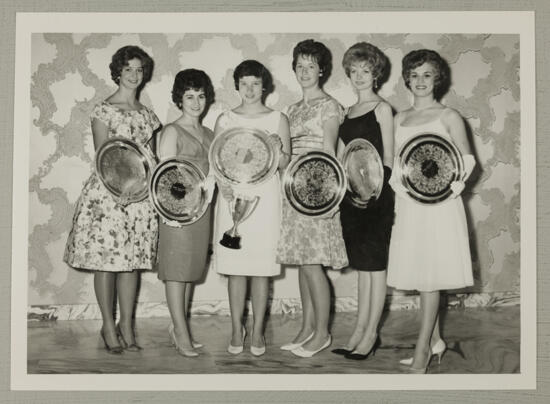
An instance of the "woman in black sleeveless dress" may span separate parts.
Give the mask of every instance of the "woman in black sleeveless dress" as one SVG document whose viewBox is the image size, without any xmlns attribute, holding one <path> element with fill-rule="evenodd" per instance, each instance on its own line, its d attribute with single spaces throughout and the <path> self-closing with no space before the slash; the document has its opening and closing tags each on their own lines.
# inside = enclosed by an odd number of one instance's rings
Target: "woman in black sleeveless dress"
<svg viewBox="0 0 550 404">
<path fill-rule="evenodd" d="M 343 146 L 358 138 L 366 139 L 375 147 L 381 158 L 384 166 L 384 182 L 380 197 L 376 200 L 370 200 L 366 208 L 357 208 L 346 199 L 341 206 L 341 220 L 346 248 L 351 267 L 358 271 L 358 311 L 355 329 L 344 346 L 332 351 L 349 359 L 366 359 L 370 353 L 374 353 L 380 342 L 377 332 L 379 321 L 383 310 L 386 293 L 386 273 L 389 245 L 394 212 L 394 196 L 388 181 L 390 177 L 393 160 L 393 119 L 391 107 L 377 93 L 381 83 L 389 74 L 389 59 L 376 47 L 363 41 L 354 45 L 346 51 L 342 64 L 358 97 L 357 103 L 351 106 L 339 130 L 340 145 L 338 154 L 342 154 Z"/>
</svg>

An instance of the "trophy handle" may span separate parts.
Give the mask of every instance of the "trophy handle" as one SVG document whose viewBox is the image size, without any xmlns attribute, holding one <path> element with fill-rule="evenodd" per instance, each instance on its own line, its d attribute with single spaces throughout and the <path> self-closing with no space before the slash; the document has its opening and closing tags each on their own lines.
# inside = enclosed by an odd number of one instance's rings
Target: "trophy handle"
<svg viewBox="0 0 550 404">
<path fill-rule="evenodd" d="M 253 200 L 252 204 L 253 206 L 243 218 L 242 218 L 241 222 L 245 221 L 252 213 L 255 210 L 260 198 L 259 196 L 255 196 L 252 200 Z"/>
</svg>

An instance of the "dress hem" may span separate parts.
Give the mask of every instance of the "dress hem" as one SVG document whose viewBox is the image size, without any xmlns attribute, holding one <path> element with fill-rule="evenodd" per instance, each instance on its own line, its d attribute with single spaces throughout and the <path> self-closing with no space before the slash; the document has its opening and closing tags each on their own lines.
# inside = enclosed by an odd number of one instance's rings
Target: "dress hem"
<svg viewBox="0 0 550 404">
<path fill-rule="evenodd" d="M 474 283 L 468 283 L 457 286 L 455 285 L 449 285 L 438 287 L 430 288 L 428 289 L 423 287 L 417 288 L 419 287 L 404 286 L 400 286 L 394 285 L 388 282 L 387 285 L 395 289 L 400 290 L 408 291 L 429 292 L 442 291 L 460 289 L 466 288 L 474 285 Z"/>
</svg>

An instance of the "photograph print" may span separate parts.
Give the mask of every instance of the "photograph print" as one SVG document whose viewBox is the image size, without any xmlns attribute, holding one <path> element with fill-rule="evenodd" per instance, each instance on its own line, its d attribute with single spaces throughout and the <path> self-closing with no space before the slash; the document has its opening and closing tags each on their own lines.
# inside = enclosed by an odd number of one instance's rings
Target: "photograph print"
<svg viewBox="0 0 550 404">
<path fill-rule="evenodd" d="M 528 16 L 519 12 L 520 28 L 502 29 L 508 19 L 493 15 L 486 27 L 468 26 L 468 12 L 449 19 L 449 32 L 433 32 L 431 23 L 442 15 L 399 13 L 385 31 L 357 21 L 376 18 L 366 13 L 334 17 L 335 25 L 324 24 L 331 14 L 298 13 L 294 16 L 254 14 L 265 27 L 243 32 L 247 15 L 185 15 L 189 29 L 178 28 L 168 16 L 153 16 L 153 27 L 135 26 L 131 14 L 110 15 L 102 32 L 92 29 L 89 21 L 103 18 L 90 13 L 83 25 L 52 26 L 44 15 L 19 15 L 18 30 L 17 67 L 16 130 L 25 139 L 15 143 L 14 176 L 28 173 L 19 192 L 14 189 L 14 214 L 28 230 L 14 240 L 14 298 L 19 306 L 12 319 L 13 350 L 12 389 L 63 388 L 50 376 L 95 374 L 94 382 L 74 380 L 83 389 L 208 389 L 396 388 L 392 378 L 404 387 L 431 389 L 433 384 L 409 374 L 456 375 L 455 389 L 480 387 L 479 375 L 520 387 L 534 383 L 533 350 L 525 350 L 525 341 L 533 341 L 534 302 L 525 291 L 535 287 L 524 247 L 534 232 L 534 188 L 521 180 L 534 171 L 534 123 L 524 107 L 535 103 L 530 81 L 522 81 L 535 67 L 522 64 L 533 59 Z M 287 18 L 308 20 L 305 30 L 277 29 L 274 22 Z M 151 374 L 153 378 L 136 388 L 132 377 Z M 300 384 L 292 375 L 316 376 Z M 259 376 L 258 384 L 247 385 L 247 377 Z M 227 383 L 212 387 L 211 376 Z M 112 22 L 122 18 L 122 31 Z"/>
</svg>

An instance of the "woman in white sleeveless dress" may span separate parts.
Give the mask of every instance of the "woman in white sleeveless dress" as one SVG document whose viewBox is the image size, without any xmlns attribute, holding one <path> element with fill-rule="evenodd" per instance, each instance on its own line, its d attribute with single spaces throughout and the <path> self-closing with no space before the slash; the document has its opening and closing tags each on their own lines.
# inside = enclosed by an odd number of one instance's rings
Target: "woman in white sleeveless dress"
<svg viewBox="0 0 550 404">
<path fill-rule="evenodd" d="M 253 321 L 250 349 L 252 354 L 259 356 L 265 352 L 265 339 L 263 333 L 269 286 L 269 277 L 280 275 L 280 265 L 276 263 L 276 251 L 279 238 L 281 218 L 281 198 L 280 175 L 278 171 L 274 176 L 264 183 L 251 189 L 235 191 L 226 185 L 218 183 L 222 194 L 217 203 L 213 242 L 214 246 L 214 257 L 213 263 L 218 273 L 228 275 L 228 288 L 230 308 L 232 319 L 232 336 L 228 351 L 233 354 L 242 353 L 246 331 L 243 321 L 247 284 L 250 277 Z M 268 70 L 260 63 L 254 60 L 246 60 L 237 66 L 234 73 L 235 86 L 241 98 L 241 104 L 232 110 L 224 112 L 218 117 L 215 128 L 215 136 L 232 127 L 242 127 L 260 129 L 270 135 L 269 139 L 281 150 L 279 165 L 279 171 L 288 165 L 290 153 L 289 126 L 285 115 L 264 105 L 265 98 L 273 88 L 272 79 Z M 226 248 L 219 243 L 224 233 L 234 225 L 229 208 L 229 202 L 237 192 L 251 197 L 258 196 L 260 200 L 250 216 L 240 224 L 238 229 L 241 236 L 241 249 Z"/>
<path fill-rule="evenodd" d="M 461 194 L 464 187 L 464 181 L 455 181 L 451 186 L 453 193 L 446 201 L 435 205 L 422 204 L 412 199 L 400 181 L 401 174 L 396 160 L 390 183 L 396 193 L 395 210 L 395 219 L 391 238 L 388 268 L 388 285 L 404 290 L 415 290 L 420 292 L 422 319 L 420 330 L 413 358 L 405 359 L 402 363 L 410 366 L 408 370 L 414 373 L 425 373 L 433 354 L 440 358 L 446 347 L 440 335 L 438 317 L 440 290 L 455 289 L 472 285 L 473 281 L 467 224 Z M 439 134 L 456 145 L 463 156 L 466 174 L 465 180 L 470 174 L 475 164 L 468 142 L 463 119 L 458 112 L 441 104 L 437 101 L 444 92 L 449 79 L 448 65 L 436 52 L 424 49 L 411 52 L 404 57 L 402 73 L 406 85 L 411 91 L 414 98 L 412 107 L 395 115 L 395 156 L 402 145 L 414 136 L 426 132 Z"/>
</svg>

